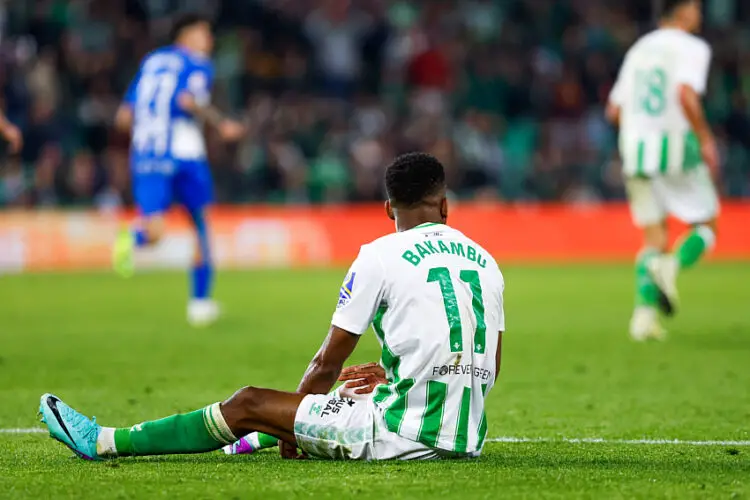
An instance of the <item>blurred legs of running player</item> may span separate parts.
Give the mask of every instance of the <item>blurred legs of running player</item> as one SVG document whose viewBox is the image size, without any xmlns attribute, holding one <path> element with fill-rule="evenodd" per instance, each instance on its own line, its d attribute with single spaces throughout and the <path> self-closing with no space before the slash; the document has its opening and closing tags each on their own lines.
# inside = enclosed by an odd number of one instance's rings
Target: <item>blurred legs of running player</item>
<svg viewBox="0 0 750 500">
<path fill-rule="evenodd" d="M 208 165 L 204 162 L 179 161 L 173 163 L 171 168 L 154 169 L 139 172 L 136 164 L 134 175 L 134 193 L 141 217 L 134 227 L 123 230 L 119 236 L 114 249 L 114 265 L 117 272 L 126 277 L 132 275 L 134 270 L 133 254 L 135 249 L 155 245 L 163 238 L 165 230 L 164 214 L 175 200 L 184 206 L 194 228 L 196 237 L 196 247 L 191 273 L 191 291 L 187 311 L 188 321 L 195 326 L 203 326 L 215 321 L 219 314 L 218 306 L 211 298 L 214 271 L 212 262 L 206 211 L 212 200 L 213 185 Z"/>
<path fill-rule="evenodd" d="M 643 230 L 644 246 L 636 261 L 636 305 L 631 324 L 631 335 L 637 340 L 663 337 L 665 333 L 658 320 L 658 309 L 668 315 L 673 314 L 678 306 L 677 276 L 680 272 L 693 266 L 714 246 L 716 237 L 716 222 L 719 208 L 718 199 L 707 169 L 701 168 L 684 176 L 647 179 L 632 178 L 626 182 L 634 221 Z M 668 231 L 666 221 L 667 214 L 672 214 L 691 226 L 679 239 L 670 254 Z"/>
</svg>

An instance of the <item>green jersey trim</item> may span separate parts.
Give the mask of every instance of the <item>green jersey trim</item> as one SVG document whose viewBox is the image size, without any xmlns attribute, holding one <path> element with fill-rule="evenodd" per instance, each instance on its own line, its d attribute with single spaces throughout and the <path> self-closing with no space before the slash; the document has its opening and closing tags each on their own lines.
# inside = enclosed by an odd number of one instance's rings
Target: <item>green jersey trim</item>
<svg viewBox="0 0 750 500">
<path fill-rule="evenodd" d="M 394 394 L 393 390 L 393 386 L 399 382 L 400 378 L 398 369 L 400 364 L 400 358 L 391 351 L 386 342 L 384 331 L 382 326 L 383 318 L 388 309 L 387 304 L 381 303 L 376 312 L 373 322 L 373 328 L 377 337 L 382 346 L 381 353 L 381 363 L 386 372 L 386 375 L 390 383 L 386 385 L 379 385 L 376 389 L 372 400 L 376 403 L 383 403 Z"/>
<path fill-rule="evenodd" d="M 668 168 L 669 150 L 669 136 L 665 133 L 662 138 L 661 144 L 661 148 L 659 164 L 659 173 L 663 175 L 667 173 Z"/>
<path fill-rule="evenodd" d="M 419 225 L 414 228 L 415 229 L 424 228 L 441 225 L 445 225 L 441 223 L 428 222 Z"/>
<path fill-rule="evenodd" d="M 400 434 L 401 426 L 404 420 L 405 412 L 408 405 L 408 392 L 416 383 L 415 379 L 411 378 L 402 380 L 392 386 L 396 394 L 396 398 L 388 407 L 385 411 L 384 416 L 387 428 L 393 433 Z"/>
<path fill-rule="evenodd" d="M 481 450 L 487 435 L 488 428 L 487 423 L 486 412 L 483 410 L 478 430 L 479 441 L 477 447 L 478 450 Z M 485 397 L 487 390 L 488 384 L 481 384 L 482 396 Z"/>
<path fill-rule="evenodd" d="M 468 429 L 471 405 L 471 398 L 472 390 L 468 387 L 464 387 L 460 405 L 454 444 L 454 451 L 460 453 L 464 453 L 467 451 L 468 443 Z"/>
<path fill-rule="evenodd" d="M 421 428 L 417 438 L 418 441 L 430 447 L 436 447 L 441 429 L 448 389 L 447 384 L 437 381 L 427 381 L 427 402 L 424 414 L 422 418 Z"/>
<path fill-rule="evenodd" d="M 635 176 L 645 176 L 645 168 L 644 164 L 645 156 L 645 143 L 643 140 L 639 140 L 637 147 L 637 160 L 636 171 Z"/>
<path fill-rule="evenodd" d="M 683 170 L 689 170 L 694 169 L 703 163 L 703 157 L 702 159 L 700 144 L 696 134 L 692 130 L 686 134 L 684 145 L 684 149 Z"/>
<path fill-rule="evenodd" d="M 673 174 L 685 174 L 703 165 L 700 143 L 694 131 L 686 131 L 684 135 L 667 132 L 651 134 L 646 137 L 637 138 L 629 145 L 623 145 L 621 150 L 623 157 L 623 169 L 625 177 L 648 178 Z"/>
</svg>

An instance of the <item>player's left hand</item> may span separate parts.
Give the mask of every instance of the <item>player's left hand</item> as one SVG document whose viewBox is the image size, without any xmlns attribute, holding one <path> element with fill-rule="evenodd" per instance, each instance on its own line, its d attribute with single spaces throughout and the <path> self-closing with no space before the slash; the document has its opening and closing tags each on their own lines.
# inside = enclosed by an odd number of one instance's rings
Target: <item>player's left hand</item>
<svg viewBox="0 0 750 500">
<path fill-rule="evenodd" d="M 286 459 L 304 459 L 308 457 L 304 453 L 300 453 L 297 447 L 280 439 L 278 444 L 280 452 L 281 458 Z"/>
<path fill-rule="evenodd" d="M 345 381 L 344 390 L 353 390 L 354 394 L 369 394 L 379 385 L 388 383 L 385 371 L 378 363 L 368 363 L 344 368 L 339 377 L 339 381 Z"/>
</svg>

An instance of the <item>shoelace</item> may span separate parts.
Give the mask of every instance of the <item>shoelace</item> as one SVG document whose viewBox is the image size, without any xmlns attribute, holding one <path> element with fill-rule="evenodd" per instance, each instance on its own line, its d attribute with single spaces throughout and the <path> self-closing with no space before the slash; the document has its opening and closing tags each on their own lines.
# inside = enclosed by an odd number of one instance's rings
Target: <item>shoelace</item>
<svg viewBox="0 0 750 500">
<path fill-rule="evenodd" d="M 98 427 L 96 423 L 96 417 L 94 417 L 90 420 L 83 415 L 69 407 L 66 407 L 64 411 L 65 415 L 64 416 L 65 420 L 69 420 L 71 427 L 83 437 L 86 441 L 93 439 L 95 440 L 98 433 Z"/>
</svg>

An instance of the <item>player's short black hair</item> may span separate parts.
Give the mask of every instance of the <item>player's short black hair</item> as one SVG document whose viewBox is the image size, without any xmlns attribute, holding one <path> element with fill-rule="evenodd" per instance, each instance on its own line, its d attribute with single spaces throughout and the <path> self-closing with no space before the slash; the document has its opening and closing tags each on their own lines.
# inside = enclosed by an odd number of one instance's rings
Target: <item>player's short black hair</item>
<svg viewBox="0 0 750 500">
<path fill-rule="evenodd" d="M 425 202 L 428 198 L 444 191 L 446 186 L 444 166 L 434 157 L 424 152 L 411 152 L 397 157 L 387 168 L 385 174 L 385 185 L 388 197 L 392 205 L 404 208 L 415 207 Z"/>
<path fill-rule="evenodd" d="M 212 24 L 212 20 L 204 14 L 193 12 L 180 15 L 173 24 L 170 31 L 170 41 L 175 42 L 179 36 L 183 33 L 183 31 L 198 24 L 206 23 L 210 25 Z"/>
<path fill-rule="evenodd" d="M 662 0 L 661 7 L 660 17 L 664 18 L 672 16 L 677 9 L 685 5 L 690 4 L 695 2 L 697 0 Z"/>
</svg>

